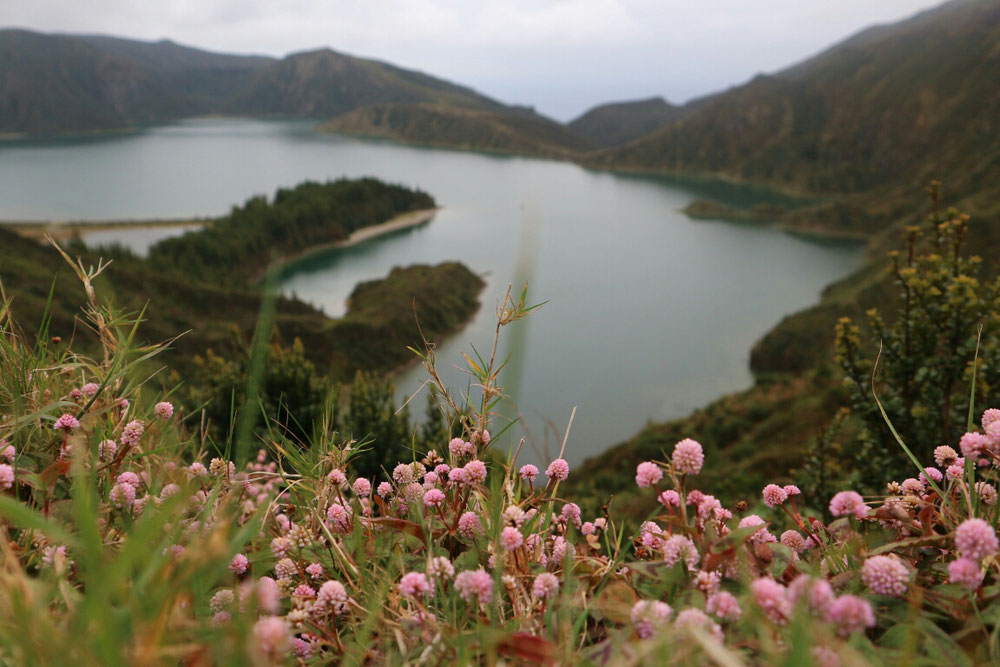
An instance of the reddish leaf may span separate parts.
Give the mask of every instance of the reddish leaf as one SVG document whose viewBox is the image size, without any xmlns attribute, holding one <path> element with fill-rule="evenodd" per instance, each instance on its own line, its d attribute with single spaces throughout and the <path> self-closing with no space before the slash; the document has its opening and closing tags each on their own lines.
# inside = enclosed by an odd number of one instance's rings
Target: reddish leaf
<svg viewBox="0 0 1000 667">
<path fill-rule="evenodd" d="M 384 526 L 392 530 L 408 534 L 416 538 L 425 544 L 427 539 L 422 527 L 410 521 L 392 517 L 365 518 L 364 520 L 370 524 L 376 524 Z"/>
<path fill-rule="evenodd" d="M 531 664 L 544 665 L 556 665 L 555 649 L 552 644 L 546 639 L 523 632 L 515 632 L 501 640 L 498 645 L 498 650 L 500 654 L 518 658 Z"/>
<path fill-rule="evenodd" d="M 70 469 L 70 462 L 66 460 L 60 459 L 54 462 L 40 473 L 40 477 L 46 486 L 50 486 L 54 484 L 57 479 L 67 474 Z"/>
</svg>

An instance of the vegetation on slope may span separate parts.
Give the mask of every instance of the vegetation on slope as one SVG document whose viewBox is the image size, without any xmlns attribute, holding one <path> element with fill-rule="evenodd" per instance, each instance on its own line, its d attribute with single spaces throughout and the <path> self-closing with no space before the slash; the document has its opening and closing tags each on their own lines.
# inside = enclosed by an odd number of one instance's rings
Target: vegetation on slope
<svg viewBox="0 0 1000 667">
<path fill-rule="evenodd" d="M 568 129 L 587 139 L 597 147 L 608 148 L 625 144 L 640 137 L 654 133 L 679 119 L 689 111 L 690 107 L 678 107 L 669 103 L 661 97 L 654 97 L 650 99 L 603 104 L 588 110 L 567 124 Z"/>
<path fill-rule="evenodd" d="M 242 113 L 327 118 L 355 109 L 379 103 L 430 103 L 479 109 L 502 109 L 503 105 L 466 88 L 415 71 L 407 70 L 377 61 L 357 58 L 326 49 L 293 54 L 258 71 L 253 80 L 233 103 L 233 110 Z"/>
<path fill-rule="evenodd" d="M 255 282 L 272 262 L 313 247 L 347 239 L 352 232 L 367 226 L 383 223 L 400 214 L 435 207 L 432 196 L 421 191 L 384 183 L 374 178 L 359 179 L 342 179 L 326 183 L 305 182 L 294 187 L 278 189 L 270 202 L 263 196 L 254 197 L 199 230 L 161 241 L 149 249 L 148 262 L 155 269 L 169 273 L 180 273 L 190 280 L 233 286 L 246 286 Z"/>
<path fill-rule="evenodd" d="M 306 245 L 343 237 L 363 225 L 381 223 L 399 212 L 433 205 L 433 200 L 424 193 L 367 179 L 323 184 L 305 183 L 295 188 L 280 190 L 271 203 L 258 196 L 199 232 L 161 242 L 146 260 L 119 248 L 94 250 L 75 245 L 72 250 L 87 264 L 96 265 L 101 254 L 115 259 L 97 280 L 98 286 L 119 307 L 149 312 L 143 330 L 154 340 L 165 340 L 181 332 L 189 332 L 175 340 L 166 359 L 185 374 L 191 372 L 193 358 L 211 348 L 225 355 L 234 354 L 233 339 L 251 341 L 262 304 L 258 280 L 272 260 L 272 251 L 301 251 Z M 313 307 L 296 300 L 279 297 L 275 304 L 275 327 L 279 338 L 288 344 L 300 338 L 310 359 L 335 378 L 350 379 L 358 369 L 388 372 L 412 358 L 406 347 L 422 343 L 414 318 L 419 315 L 424 332 L 432 341 L 454 330 L 475 312 L 482 281 L 461 264 L 445 263 L 434 267 L 420 266 L 397 269 L 385 279 L 358 287 L 346 317 L 333 321 Z M 67 340 L 75 335 L 88 337 L 77 321 L 79 289 L 56 251 L 0 228 L 0 279 L 25 319 L 39 322 L 52 289 L 51 334 Z"/>
<path fill-rule="evenodd" d="M 361 136 L 382 137 L 413 144 L 508 154 L 515 154 L 551 157 L 567 157 L 589 147 L 589 143 L 555 122 L 526 110 L 485 110 L 462 108 L 437 104 L 393 104 L 368 106 L 334 118 L 321 125 L 319 130 Z"/>
<path fill-rule="evenodd" d="M 44 344 L 26 346 L 5 299 L 0 305 L 0 600 L 0 660 L 13 663 L 152 664 L 164 662 L 273 665 L 318 662 L 583 664 L 992 664 L 1000 660 L 997 584 L 997 470 L 1000 465 L 1000 410 L 988 410 L 962 443 L 976 441 L 985 466 L 965 465 L 950 446 L 935 449 L 936 470 L 891 489 L 888 497 L 867 501 L 852 489 L 822 496 L 770 482 L 753 503 L 723 504 L 702 476 L 721 461 L 690 437 L 634 468 L 633 488 L 658 506 L 636 530 L 611 506 L 594 516 L 565 487 L 573 477 L 566 461 L 557 458 L 545 471 L 495 456 L 502 437 L 489 434 L 498 368 L 492 362 L 467 369 L 484 390 L 483 406 L 459 406 L 444 392 L 441 408 L 459 435 L 422 445 L 369 476 L 358 469 L 366 444 L 323 428 L 304 441 L 276 428 L 265 428 L 255 457 L 245 436 L 223 451 L 211 452 L 183 412 L 147 383 L 137 360 L 163 348 L 134 348 L 135 316 L 107 307 L 90 287 L 99 270 L 79 268 L 87 292 L 86 316 L 102 342 L 98 360 Z M 500 328 L 531 311 L 507 297 L 498 311 Z M 330 401 L 322 422 L 333 424 Z"/>
<path fill-rule="evenodd" d="M 996 210 L 1000 188 L 1000 145 L 995 139 L 995 119 L 1000 116 L 1000 91 L 993 83 L 1000 78 L 1000 5 L 972 0 L 955 0 L 898 24 L 870 29 L 799 65 L 770 76 L 760 76 L 745 85 L 698 102 L 701 107 L 660 132 L 625 146 L 602 152 L 587 160 L 590 165 L 608 168 L 708 174 L 825 195 L 869 194 L 853 204 L 868 213 L 868 231 L 898 219 L 897 206 L 928 181 L 948 173 L 950 188 L 961 195 L 956 204 L 975 214 Z"/>
</svg>

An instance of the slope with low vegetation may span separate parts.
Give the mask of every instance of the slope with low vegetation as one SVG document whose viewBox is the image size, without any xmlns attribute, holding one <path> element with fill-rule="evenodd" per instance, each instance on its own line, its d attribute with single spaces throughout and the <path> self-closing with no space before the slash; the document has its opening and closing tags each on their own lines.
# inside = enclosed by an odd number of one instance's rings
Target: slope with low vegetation
<svg viewBox="0 0 1000 667">
<path fill-rule="evenodd" d="M 567 128 L 601 148 L 608 148 L 624 144 L 657 131 L 676 121 L 691 110 L 690 106 L 679 107 L 669 103 L 661 97 L 654 97 L 649 99 L 605 104 L 594 107 L 568 123 Z"/>
<path fill-rule="evenodd" d="M 443 105 L 417 104 L 370 105 L 334 118 L 320 125 L 319 130 L 353 135 L 386 138 L 412 144 L 497 153 L 563 158 L 574 155 L 589 147 L 589 143 L 557 123 L 528 110 L 488 110 L 461 108 Z"/>
</svg>

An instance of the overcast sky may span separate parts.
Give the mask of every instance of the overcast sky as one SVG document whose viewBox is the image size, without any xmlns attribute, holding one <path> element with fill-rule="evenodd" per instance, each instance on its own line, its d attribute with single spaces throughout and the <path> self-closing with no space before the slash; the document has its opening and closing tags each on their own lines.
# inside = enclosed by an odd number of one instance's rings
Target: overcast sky
<svg viewBox="0 0 1000 667">
<path fill-rule="evenodd" d="M 462 83 L 505 102 L 534 105 L 541 112 L 565 121 L 598 103 L 660 95 L 675 103 L 741 83 L 759 72 L 771 72 L 810 55 L 871 24 L 895 21 L 937 4 L 938 0 L 241 0 L 0 0 L 0 23 L 49 32 L 97 32 L 141 39 L 167 39 L 212 50 L 277 55 L 325 46 L 354 55 L 372 57 Z"/>
</svg>

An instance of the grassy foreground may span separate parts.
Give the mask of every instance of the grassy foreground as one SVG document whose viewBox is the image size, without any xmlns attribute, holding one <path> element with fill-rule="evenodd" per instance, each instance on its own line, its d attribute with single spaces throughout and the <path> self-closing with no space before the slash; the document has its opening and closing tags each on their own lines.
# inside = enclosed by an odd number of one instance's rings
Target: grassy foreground
<svg viewBox="0 0 1000 667">
<path fill-rule="evenodd" d="M 26 338 L 5 301 L 0 310 L 0 661 L 12 664 L 397 664 L 401 663 L 628 664 L 986 664 L 1000 660 L 996 466 L 1000 461 L 1000 411 L 989 410 L 960 442 L 934 450 L 935 464 L 876 498 L 845 490 L 828 497 L 807 497 L 794 485 L 766 484 L 758 502 L 727 507 L 697 484 L 704 469 L 722 466 L 687 436 L 664 459 L 642 461 L 635 469 L 634 486 L 659 506 L 634 531 L 618 520 L 613 506 L 586 517 L 565 490 L 572 471 L 560 457 L 541 470 L 517 463 L 517 445 L 489 432 L 500 364 L 493 356 L 469 364 L 481 401 L 462 406 L 442 392 L 441 407 L 460 436 L 386 465 L 377 477 L 358 477 L 352 462 L 369 444 L 320 427 L 308 444 L 290 440 L 277 428 L 239 437 L 223 451 L 212 450 L 199 435 L 196 415 L 183 415 L 136 370 L 162 346 L 135 346 L 138 319 L 105 307 L 92 285 L 100 268 L 75 267 L 89 297 L 84 310 L 102 345 L 93 359 L 47 343 L 45 328 Z M 534 310 L 508 294 L 499 307 L 497 332 Z M 433 353 L 423 355 L 433 382 Z"/>
</svg>

